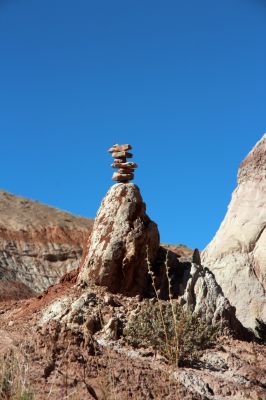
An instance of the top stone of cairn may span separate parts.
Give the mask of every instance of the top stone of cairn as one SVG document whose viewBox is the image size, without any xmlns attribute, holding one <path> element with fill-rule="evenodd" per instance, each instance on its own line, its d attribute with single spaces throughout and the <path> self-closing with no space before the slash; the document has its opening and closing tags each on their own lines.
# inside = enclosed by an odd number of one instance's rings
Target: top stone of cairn
<svg viewBox="0 0 266 400">
<path fill-rule="evenodd" d="M 118 171 L 113 173 L 112 180 L 125 183 L 130 181 L 134 179 L 134 169 L 137 168 L 137 164 L 133 162 L 127 162 L 127 158 L 132 158 L 133 154 L 127 151 L 132 149 L 132 146 L 128 144 L 124 144 L 120 145 L 119 144 L 115 144 L 107 151 L 111 153 L 114 160 L 113 165 L 112 163 L 112 168 L 118 168 Z"/>
</svg>

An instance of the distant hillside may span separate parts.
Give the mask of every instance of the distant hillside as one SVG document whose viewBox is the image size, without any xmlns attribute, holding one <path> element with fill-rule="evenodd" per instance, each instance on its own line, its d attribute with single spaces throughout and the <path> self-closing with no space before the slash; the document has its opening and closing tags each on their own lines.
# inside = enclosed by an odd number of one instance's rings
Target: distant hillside
<svg viewBox="0 0 266 400">
<path fill-rule="evenodd" d="M 89 236 L 94 220 L 79 217 L 52 207 L 21 197 L 16 196 L 1 189 L 0 196 L 0 300 L 12 297 L 13 292 L 15 298 L 26 297 L 35 292 L 40 292 L 59 280 L 64 273 L 77 267 L 82 253 L 83 243 Z M 10 289 L 6 291 L 5 281 L 9 281 L 6 286 Z"/>
</svg>

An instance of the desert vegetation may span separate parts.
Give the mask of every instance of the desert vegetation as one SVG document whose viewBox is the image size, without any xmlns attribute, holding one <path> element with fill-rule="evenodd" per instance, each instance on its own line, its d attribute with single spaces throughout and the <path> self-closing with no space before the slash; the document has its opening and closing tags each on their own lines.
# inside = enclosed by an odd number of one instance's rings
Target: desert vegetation
<svg viewBox="0 0 266 400">
<path fill-rule="evenodd" d="M 152 304 L 143 303 L 138 310 L 132 317 L 125 328 L 124 333 L 127 342 L 134 347 L 151 347 L 162 355 L 170 362 L 180 366 L 193 363 L 197 363 L 202 351 L 215 345 L 217 337 L 219 333 L 219 327 L 207 325 L 198 315 L 193 314 L 191 310 L 185 310 L 175 302 L 171 305 L 169 301 L 163 301 L 159 300 Z"/>
<path fill-rule="evenodd" d="M 34 396 L 33 391 L 29 382 L 29 378 L 28 373 L 29 366 L 27 358 L 25 355 L 20 354 L 12 349 L 0 358 L 0 400 L 34 400 Z"/>
</svg>

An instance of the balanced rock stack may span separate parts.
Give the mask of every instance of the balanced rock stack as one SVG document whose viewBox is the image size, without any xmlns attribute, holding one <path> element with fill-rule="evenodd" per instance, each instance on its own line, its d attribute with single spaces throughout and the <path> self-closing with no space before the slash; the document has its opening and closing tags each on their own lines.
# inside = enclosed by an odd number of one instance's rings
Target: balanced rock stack
<svg viewBox="0 0 266 400">
<path fill-rule="evenodd" d="M 112 165 L 111 164 L 112 168 L 118 168 L 118 171 L 113 173 L 112 180 L 125 183 L 134 179 L 134 169 L 138 168 L 137 167 L 137 164 L 133 162 L 127 162 L 127 158 L 132 158 L 133 154 L 127 151 L 132 149 L 131 145 L 127 144 L 120 145 L 116 144 L 115 144 L 107 151 L 111 153 L 112 153 L 112 157 L 114 158 L 114 161 Z"/>
</svg>

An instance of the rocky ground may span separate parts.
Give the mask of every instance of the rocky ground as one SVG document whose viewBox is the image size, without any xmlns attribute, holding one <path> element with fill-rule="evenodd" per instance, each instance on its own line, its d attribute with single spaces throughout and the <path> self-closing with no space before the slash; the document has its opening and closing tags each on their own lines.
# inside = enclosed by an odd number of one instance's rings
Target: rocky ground
<svg viewBox="0 0 266 400">
<path fill-rule="evenodd" d="M 171 362 L 159 351 L 148 345 L 133 347 L 127 342 L 124 327 L 138 309 L 150 303 L 154 306 L 158 300 L 154 299 L 142 299 L 138 296 L 130 298 L 120 294 L 114 295 L 99 287 L 82 287 L 76 283 L 76 277 L 74 272 L 66 277 L 63 282 L 50 288 L 41 296 L 26 300 L 2 302 L 0 308 L 1 343 L 0 348 L 1 369 L 7 371 L 10 362 L 12 371 L 8 376 L 12 383 L 12 390 L 22 390 L 33 399 L 140 399 L 251 399 L 264 400 L 266 393 L 266 348 L 262 344 L 237 340 L 231 337 L 220 336 L 209 348 L 197 352 L 194 359 L 178 367 L 175 362 Z M 151 336 L 157 332 L 150 332 Z"/>
</svg>

